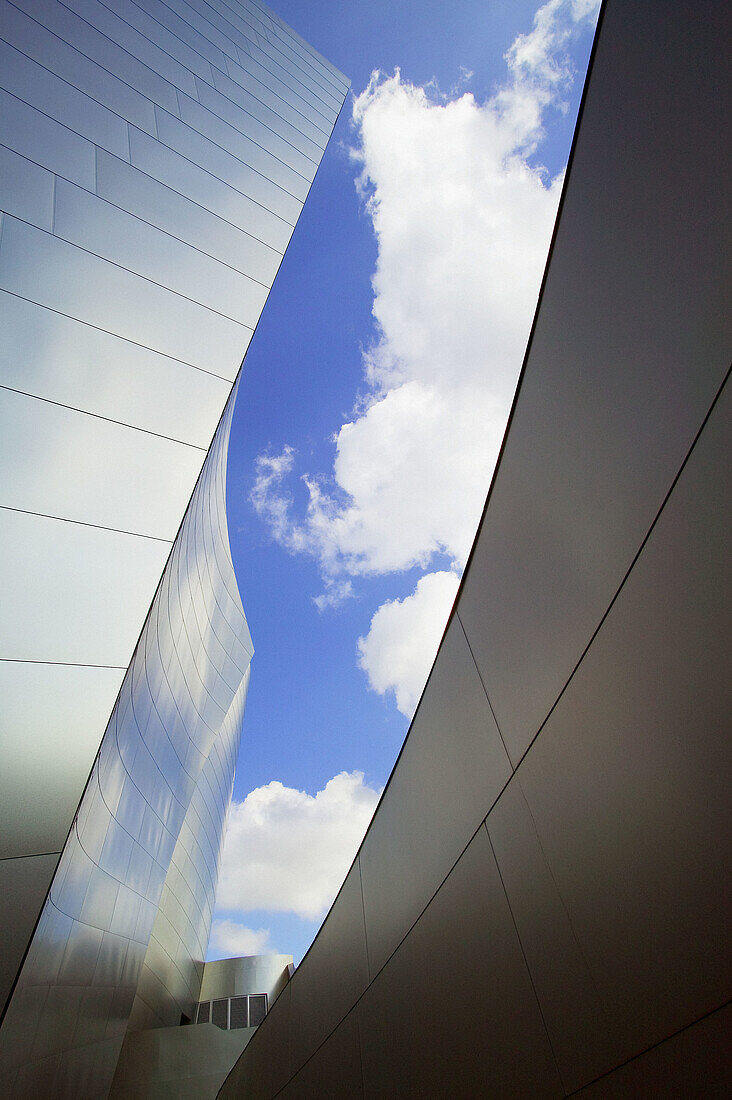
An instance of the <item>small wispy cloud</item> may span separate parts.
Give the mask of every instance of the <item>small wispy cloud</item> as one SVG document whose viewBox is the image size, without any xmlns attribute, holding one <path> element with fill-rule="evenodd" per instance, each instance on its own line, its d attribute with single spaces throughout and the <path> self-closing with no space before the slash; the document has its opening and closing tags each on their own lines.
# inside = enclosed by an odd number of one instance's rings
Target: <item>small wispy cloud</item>
<svg viewBox="0 0 732 1100">
<path fill-rule="evenodd" d="M 272 953 L 273 949 L 270 943 L 270 933 L 269 929 L 254 930 L 240 923 L 230 919 L 214 919 L 211 932 L 210 948 L 215 952 L 230 957 L 236 957 Z"/>
</svg>

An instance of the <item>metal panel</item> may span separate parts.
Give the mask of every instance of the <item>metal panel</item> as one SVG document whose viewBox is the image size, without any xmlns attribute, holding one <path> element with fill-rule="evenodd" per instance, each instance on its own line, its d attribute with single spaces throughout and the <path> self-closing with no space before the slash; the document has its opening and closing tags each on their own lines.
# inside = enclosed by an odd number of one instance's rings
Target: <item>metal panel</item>
<svg viewBox="0 0 732 1100">
<path fill-rule="evenodd" d="M 101 33 L 85 19 L 80 18 L 66 6 L 55 0 L 14 0 L 14 4 L 40 23 L 57 37 L 57 41 L 66 42 L 109 73 L 113 73 L 128 86 L 137 90 L 148 99 L 172 111 L 177 109 L 175 93 L 169 82 L 148 66 L 139 62 L 125 49 L 121 48 L 107 36 Z M 89 14 L 93 12 L 92 4 Z"/>
<path fill-rule="evenodd" d="M 624 1034 L 606 1014 L 561 897 L 546 861 L 517 775 L 510 783 L 489 815 L 487 826 L 515 924 L 565 1086 L 570 1092 L 625 1058 Z"/>
<path fill-rule="evenodd" d="M 292 955 L 267 954 L 256 956 L 246 956 L 233 959 L 211 960 L 205 964 L 200 993 L 201 1000 L 209 1000 L 216 997 L 233 997 L 247 994 L 264 993 L 268 995 L 270 1004 L 273 1003 L 287 982 L 292 961 Z"/>
<path fill-rule="evenodd" d="M 3 2 L 4 139 L 12 147 L 0 153 L 6 183 L 0 261 L 4 306 L 2 398 L 6 459 L 2 507 L 3 679 L 12 683 L 5 779 L 20 776 L 11 795 L 0 800 L 12 853 L 66 842 L 1 1031 L 0 1072 L 10 1095 L 106 1096 L 127 1029 L 177 1023 L 198 998 L 252 651 L 229 551 L 225 512 L 226 449 L 233 400 L 215 438 L 114 707 L 113 699 L 220 411 L 291 233 L 316 164 L 307 161 L 307 180 L 247 135 L 297 164 L 305 160 L 268 127 L 304 137 L 252 94 L 235 45 L 181 0 L 182 20 L 158 0 L 145 0 L 165 27 L 128 0 L 115 6 L 93 0 Z M 313 109 L 273 71 L 264 98 L 282 87 L 281 113 L 307 127 Z M 229 63 L 248 86 L 251 115 L 213 90 L 215 64 L 223 80 Z M 44 892 L 36 891 L 23 914 L 27 936 L 14 937 L 11 981 Z M 200 83 L 226 111 L 226 122 L 194 101 Z M 185 25 L 188 18 L 225 47 L 222 51 Z M 27 814 L 29 798 L 43 801 L 43 813 Z M 175 123 L 182 102 L 192 123 Z"/>
<path fill-rule="evenodd" d="M 261 20 L 263 14 L 267 29 L 262 33 L 252 36 L 252 42 L 256 41 L 260 49 L 252 48 L 251 52 L 254 57 L 260 55 L 269 58 L 268 64 L 275 64 L 315 89 L 319 88 L 326 92 L 347 92 L 348 83 L 345 77 L 294 32 L 282 22 L 276 14 L 260 5 L 252 5 L 249 11 L 258 6 Z M 253 20 L 252 25 L 257 26 Z"/>
<path fill-rule="evenodd" d="M 41 987 L 53 987 L 39 1015 L 31 1057 L 34 1064 L 53 1064 L 55 1080 L 97 1096 L 108 1087 L 114 1069 L 115 1049 L 103 1039 L 111 1025 L 119 1050 L 125 1022 L 169 1023 L 197 999 L 195 957 L 207 939 L 212 906 L 190 892 L 183 896 L 176 839 L 192 857 L 194 872 L 185 882 L 212 899 L 225 813 L 230 792 L 248 678 L 243 676 L 229 688 L 224 710 L 211 704 L 210 686 L 220 677 L 214 662 L 182 667 L 180 679 L 167 693 L 163 688 L 165 669 L 184 624 L 182 608 L 161 585 L 110 721 L 9 1010 L 10 1032 L 3 1031 L 2 1062 L 5 1071 L 19 1074 L 16 1089 L 23 1095 L 26 1054 L 5 1041 Z M 189 569 L 208 553 L 203 533 L 225 509 L 223 476 L 233 399 L 218 432 L 165 575 L 177 569 L 187 530 L 196 531 L 195 557 L 185 557 Z M 205 607 L 232 600 L 219 579 L 218 587 L 208 585 Z M 236 596 L 241 635 L 250 644 L 243 613 Z M 196 749 L 189 762 L 182 763 L 187 747 Z M 104 1001 L 109 1017 L 94 1015 Z M 154 935 L 166 923 L 170 926 L 165 935 Z M 120 947 L 127 947 L 121 972 Z M 99 987 L 90 1002 L 87 989 Z M 164 751 L 168 738 L 175 753 Z"/>
<path fill-rule="evenodd" d="M 100 146 L 121 157 L 128 157 L 127 125 L 124 119 L 11 46 L 0 40 L 0 84 L 18 98 Z"/>
<path fill-rule="evenodd" d="M 257 144 L 228 122 L 223 120 L 192 98 L 181 95 L 180 100 L 181 119 L 196 130 L 221 146 L 287 191 L 304 201 L 312 175 L 312 166 L 310 166 L 310 178 L 306 177 Z"/>
<path fill-rule="evenodd" d="M 475 806 L 489 815 L 453 869 L 445 851 L 443 884 L 357 1003 L 366 1096 L 552 1096 L 588 1087 L 587 1095 L 724 1094 L 715 1012 L 730 994 L 723 900 L 730 890 L 727 866 L 730 683 L 729 576 L 729 394 L 711 408 L 727 367 L 725 206 L 716 136 L 724 127 L 724 17 L 718 5 L 683 3 L 663 11 L 651 2 L 608 1 L 547 280 L 506 445 L 451 630 L 462 620 L 517 774 L 491 811 L 491 794 Z M 391 839 L 371 871 L 374 882 L 402 871 L 383 892 L 387 914 L 432 857 L 433 833 L 402 857 L 399 814 L 412 818 L 418 780 L 388 802 L 408 758 L 406 747 L 361 852 L 367 914 L 372 888 L 365 875 L 368 846 L 385 813 Z M 247 1084 L 251 1098 L 276 1093 L 280 1080 L 257 1080 L 246 1052 L 221 1095 Z M 457 810 L 443 794 L 441 765 L 434 764 L 435 809 L 449 821 Z M 278 1034 L 284 1048 L 297 1021 L 284 1018 Z M 464 764 L 459 777 L 470 792 L 474 776 Z"/>
<path fill-rule="evenodd" d="M 142 172 L 100 150 L 97 162 L 98 179 L 97 188 L 100 196 L 203 251 L 260 282 L 269 285 L 272 281 L 282 258 L 281 253 L 212 213 L 198 202 L 194 202 Z"/>
<path fill-rule="evenodd" d="M 202 48 L 192 49 L 184 40 L 182 32 L 187 29 L 185 24 L 163 4 L 154 0 L 147 0 L 146 4 L 141 0 L 119 0 L 115 5 L 115 11 L 132 27 L 141 33 L 143 40 L 154 43 L 192 73 L 211 81 L 211 70 Z M 172 33 L 164 24 L 166 12 L 172 24 L 177 27 L 177 33 Z"/>
<path fill-rule="evenodd" d="M 30 938 L 35 919 L 44 901 L 61 851 L 24 857 L 0 859 L 0 924 L 2 928 L 3 948 L 0 957 L 0 1011 L 4 1007 Z M 29 1036 L 19 1037 L 22 1043 L 33 1044 L 33 1028 Z"/>
<path fill-rule="evenodd" d="M 175 358 L 216 368 L 218 373 L 235 372 L 251 336 L 251 329 L 199 305 L 147 280 L 14 219 L 5 216 L 0 253 L 0 281 L 5 289 L 122 336 L 134 331 L 138 342 Z"/>
<path fill-rule="evenodd" d="M 275 182 L 240 159 L 227 148 L 216 143 L 184 122 L 162 111 L 157 111 L 159 139 L 196 164 L 205 164 L 207 171 L 232 187 L 292 227 L 299 215 L 302 203 L 298 198 L 289 194 Z"/>
<path fill-rule="evenodd" d="M 287 36 L 279 40 L 273 35 L 265 36 L 252 34 L 239 50 L 243 61 L 245 53 L 264 68 L 279 72 L 296 86 L 303 85 L 312 91 L 314 95 L 324 98 L 344 94 L 347 88 L 336 88 L 329 78 L 325 76 L 307 61 L 303 62 L 292 47 L 292 40 Z"/>
<path fill-rule="evenodd" d="M 35 163 L 48 168 L 93 191 L 95 175 L 95 161 L 94 146 L 84 138 L 3 90 L 0 94 L 0 109 L 3 119 L 3 143 Z"/>
<path fill-rule="evenodd" d="M 217 18 L 215 10 L 209 3 L 197 3 L 193 0 L 179 0 L 176 4 L 176 10 L 185 22 L 211 43 L 215 45 L 222 54 L 228 55 L 234 52 L 231 42 L 231 28 L 224 26 L 223 34 L 219 26 L 214 24 Z"/>
<path fill-rule="evenodd" d="M 183 1014 L 191 1018 L 194 1004 L 198 1001 L 203 967 L 213 914 L 213 905 L 243 712 L 243 705 L 227 716 L 201 770 L 172 854 L 145 960 L 145 968 L 136 992 L 136 999 L 154 1011 L 161 1025 L 176 1026 Z M 243 695 L 248 684 L 249 672 L 246 668 L 243 678 Z"/>
<path fill-rule="evenodd" d="M 62 40 L 34 19 L 30 18 L 13 5 L 4 2 L 2 12 L 2 36 L 10 44 L 56 75 L 118 115 L 151 134 L 155 133 L 154 111 L 152 102 L 132 87 Z"/>
<path fill-rule="evenodd" d="M 205 456 L 202 450 L 12 391 L 5 391 L 0 408 L 0 505 L 172 541 Z"/>
<path fill-rule="evenodd" d="M 264 65 L 255 60 L 248 49 L 237 48 L 238 63 L 227 63 L 227 70 L 232 79 L 239 81 L 238 73 L 242 71 L 246 74 L 249 81 L 253 80 L 281 98 L 285 99 L 300 111 L 310 113 L 314 122 L 322 128 L 324 122 L 329 127 L 333 125 L 341 106 L 341 96 L 334 91 L 327 91 L 318 86 L 314 88 L 276 68 L 273 64 Z"/>
<path fill-rule="evenodd" d="M 608 48 L 597 51 L 555 242 L 516 408 L 483 525 L 460 597 L 460 613 L 514 764 L 526 749 L 577 662 L 646 534 L 729 364 L 732 322 L 728 299 L 729 224 L 727 191 L 720 184 L 717 138 L 732 110 L 728 74 L 717 53 L 727 29 L 725 12 L 716 2 L 674 4 L 673 17 L 660 16 L 658 5 L 649 0 L 637 4 L 607 3 L 601 33 Z M 699 81 L 699 74 L 712 66 L 720 80 Z"/>
<path fill-rule="evenodd" d="M 564 1094 L 485 829 L 481 828 L 428 908 L 361 999 L 358 1008 L 366 1096 L 461 1096 L 560 1097 Z"/>
<path fill-rule="evenodd" d="M 14 583 L 6 588 L 0 630 L 0 650 L 5 658 L 126 667 L 152 594 L 170 548 L 168 543 L 0 509 L 0 575 L 14 578 Z M 48 616 L 49 605 L 55 608 L 54 616 Z M 110 588 L 110 576 L 114 576 L 114 588 Z"/>
<path fill-rule="evenodd" d="M 143 63 L 146 68 L 161 76 L 170 84 L 190 94 L 194 94 L 195 86 L 193 75 L 177 58 L 177 53 L 158 48 L 146 35 L 142 34 L 125 19 L 97 0 L 64 0 L 64 6 L 73 10 L 88 24 L 95 28 L 124 51 Z M 115 72 L 120 71 L 114 62 L 109 67 Z"/>
<path fill-rule="evenodd" d="M 256 99 L 228 76 L 214 69 L 214 88 L 244 111 L 258 120 L 271 132 L 278 135 L 305 155 L 314 160 L 318 160 L 326 143 L 326 136 L 303 119 L 300 124 L 294 125 Z"/>
<path fill-rule="evenodd" d="M 270 74 L 268 81 L 263 79 L 264 71 L 260 72 L 260 78 L 254 77 L 242 66 L 232 61 L 227 61 L 227 74 L 237 85 L 267 108 L 271 110 L 308 136 L 317 144 L 321 144 L 323 136 L 327 139 L 338 112 L 332 111 L 328 120 L 316 105 L 301 99 L 289 88 Z"/>
<path fill-rule="evenodd" d="M 732 887 L 724 849 L 729 815 L 729 739 L 725 737 L 732 701 L 728 662 L 732 643 L 729 610 L 720 594 L 729 590 L 729 521 L 732 505 L 728 449 L 732 395 L 728 384 L 618 598 L 541 735 L 520 768 L 521 781 L 547 860 L 608 1017 L 625 1035 L 626 1056 L 639 1052 L 727 1000 L 732 974 L 726 943 L 725 899 Z"/>
<path fill-rule="evenodd" d="M 306 1065 L 284 1089 L 279 1095 L 285 1100 L 321 1100 L 325 1097 L 341 1097 L 356 1100 L 364 1096 L 358 1029 L 357 1015 L 355 1009 L 342 1022 Z M 233 1094 L 223 1092 L 222 1097 Z"/>
<path fill-rule="evenodd" d="M 729 1040 L 732 1017 L 732 1006 L 727 1005 L 634 1059 L 576 1093 L 577 1100 L 625 1100 L 629 1097 L 684 1096 L 703 1097 L 707 1100 L 728 1100 L 732 1086 L 732 1063 Z"/>
<path fill-rule="evenodd" d="M 99 726 L 110 714 L 122 680 L 124 670 L 4 661 L 0 663 L 0 773 L 3 777 L 3 794 L 0 800 L 0 858 L 60 850 L 66 838 L 82 790 L 99 746 Z"/>
<path fill-rule="evenodd" d="M 57 236 L 176 293 L 251 328 L 256 324 L 269 288 L 200 251 L 189 246 L 157 228 L 63 180 L 57 180 L 54 231 Z"/>
<path fill-rule="evenodd" d="M 362 847 L 361 858 L 370 970 L 374 976 L 419 915 L 483 819 L 488 808 L 510 776 L 510 765 L 459 621 L 455 616 L 450 624 L 396 768 Z"/>
<path fill-rule="evenodd" d="M 350 1010 L 368 983 L 368 969 L 359 865 L 357 861 L 351 869 L 317 938 L 293 976 L 290 993 L 293 1018 L 299 1021 L 291 1039 L 292 1070 L 297 1070 Z"/>
<path fill-rule="evenodd" d="M 130 130 L 131 162 L 144 172 L 194 201 L 277 251 L 284 252 L 292 230 L 292 226 L 175 151 L 154 141 L 140 131 Z"/>
<path fill-rule="evenodd" d="M 318 74 L 319 83 L 332 90 L 343 93 L 347 92 L 349 85 L 347 77 L 331 62 L 316 50 L 296 31 L 284 22 L 277 13 L 265 5 L 252 0 L 251 9 L 259 8 L 264 14 L 271 27 L 268 37 L 274 43 L 280 41 L 305 63 L 305 69 L 313 67 L 314 73 Z"/>
<path fill-rule="evenodd" d="M 239 130 L 274 156 L 308 179 L 313 179 L 317 167 L 318 157 L 313 155 L 312 149 L 304 151 L 295 143 L 291 142 L 281 135 L 269 130 L 256 115 L 246 112 L 223 93 L 199 80 L 197 83 L 198 97 L 202 105 Z"/>
<path fill-rule="evenodd" d="M 0 384 L 11 388 L 200 447 L 209 447 L 231 381 L 194 368 L 89 325 L 82 325 L 50 309 L 41 307 L 5 292 L 0 292 Z"/>
<path fill-rule="evenodd" d="M 131 5 L 129 0 L 125 0 L 125 7 L 129 15 L 130 21 L 146 29 L 150 27 L 149 16 L 154 20 L 152 31 L 156 23 L 175 36 L 175 42 L 185 43 L 182 49 L 190 47 L 189 54 L 204 60 L 202 69 L 197 73 L 206 81 L 212 84 L 211 63 L 225 70 L 227 51 L 233 49 L 225 42 L 215 45 L 186 16 L 185 5 L 177 5 L 180 10 L 180 14 L 162 0 L 136 0 Z M 181 47 L 176 44 L 171 52 L 176 53 Z M 195 71 L 194 64 L 191 60 L 190 68 Z M 141 13 L 138 9 L 145 9 Z"/>
<path fill-rule="evenodd" d="M 290 1045 L 290 1037 L 293 1025 L 293 1017 L 290 1004 L 291 981 L 284 989 L 253 1036 L 246 1049 L 246 1057 L 239 1059 L 224 1083 L 218 1095 L 223 1100 L 244 1095 L 258 1098 L 273 1097 L 292 1077 Z"/>
<path fill-rule="evenodd" d="M 5 211 L 46 230 L 51 230 L 53 216 L 54 175 L 31 161 L 0 145 L 0 175 L 3 185 L 3 204 Z"/>
</svg>

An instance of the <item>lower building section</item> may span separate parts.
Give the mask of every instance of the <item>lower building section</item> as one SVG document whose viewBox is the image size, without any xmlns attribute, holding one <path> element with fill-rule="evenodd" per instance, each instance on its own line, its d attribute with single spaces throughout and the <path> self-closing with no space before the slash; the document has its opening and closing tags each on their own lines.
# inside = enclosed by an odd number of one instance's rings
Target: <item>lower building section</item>
<svg viewBox="0 0 732 1100">
<path fill-rule="evenodd" d="M 248 1028 L 234 1031 L 223 1031 L 210 1023 L 195 1028 L 179 1027 L 150 1029 L 131 1033 L 126 1038 L 121 1051 L 109 1100 L 214 1100 L 223 1082 L 256 1030 Z"/>
<path fill-rule="evenodd" d="M 716 3 L 609 0 L 604 5 L 546 277 L 504 448 L 457 601 L 409 734 L 358 855 L 317 939 L 226 1081 L 220 1098 L 301 1100 L 318 1097 L 378 1098 L 727 1097 L 730 1091 L 729 820 L 731 690 L 730 555 L 732 395 L 728 295 L 728 175 L 719 175 L 717 132 L 731 109 L 723 9 Z"/>
<path fill-rule="evenodd" d="M 211 961 L 202 966 L 201 997 L 206 998 L 194 1007 L 195 1027 L 161 1027 L 127 1032 L 108 1100 L 214 1100 L 227 1075 L 263 1020 L 269 1008 L 285 987 L 293 972 L 292 955 L 265 955 Z"/>
<path fill-rule="evenodd" d="M 293 972 L 293 956 L 272 954 L 210 961 L 205 964 L 200 990 L 200 1001 L 196 1006 L 193 1018 L 197 1024 L 210 1022 L 225 1030 L 259 1026 L 273 1003 L 288 982 Z"/>
</svg>

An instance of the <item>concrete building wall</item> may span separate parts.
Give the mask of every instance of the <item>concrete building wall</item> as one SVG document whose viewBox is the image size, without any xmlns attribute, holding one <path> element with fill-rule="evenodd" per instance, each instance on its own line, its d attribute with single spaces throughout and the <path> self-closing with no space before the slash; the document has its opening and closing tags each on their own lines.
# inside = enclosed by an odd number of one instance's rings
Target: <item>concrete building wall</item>
<svg viewBox="0 0 732 1100">
<path fill-rule="evenodd" d="M 730 609 L 729 587 L 730 467 L 729 150 L 719 142 L 729 119 L 728 15 L 717 2 L 659 4 L 644 0 L 607 0 L 603 10 L 551 255 L 505 444 L 461 589 L 409 734 L 360 851 L 317 939 L 219 1093 L 228 1098 L 383 1097 L 727 1096 L 730 966 L 725 897 L 729 897 Z"/>
<path fill-rule="evenodd" d="M 0 76 L 2 207 L 0 218 L 0 685 L 3 701 L 0 735 L 0 1008 L 0 1070 L 13 1095 L 104 1096 L 126 1028 L 169 1021 L 197 999 L 252 650 L 229 553 L 225 508 L 226 451 L 236 375 L 345 95 L 347 81 L 256 0 L 193 0 L 171 6 L 158 0 L 0 0 Z"/>
</svg>

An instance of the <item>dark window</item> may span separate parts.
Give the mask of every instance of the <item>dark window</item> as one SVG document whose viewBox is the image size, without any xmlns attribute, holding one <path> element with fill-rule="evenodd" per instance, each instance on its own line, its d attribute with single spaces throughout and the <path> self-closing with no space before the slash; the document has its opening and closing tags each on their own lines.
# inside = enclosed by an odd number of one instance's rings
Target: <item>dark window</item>
<svg viewBox="0 0 732 1100">
<path fill-rule="evenodd" d="M 250 1027 L 258 1026 L 263 1020 L 267 1011 L 267 994 L 259 994 L 249 996 L 249 1009 Z"/>
<path fill-rule="evenodd" d="M 197 1018 L 197 1023 L 206 1023 L 210 1022 L 210 1001 L 199 1003 Z"/>
<path fill-rule="evenodd" d="M 231 998 L 230 1007 L 230 1029 L 249 1027 L 247 1004 L 248 999 L 245 995 Z"/>
<path fill-rule="evenodd" d="M 223 1029 L 227 1029 L 228 1025 L 228 999 L 221 999 L 212 1001 L 212 1018 L 211 1022 L 216 1026 Z"/>
</svg>

